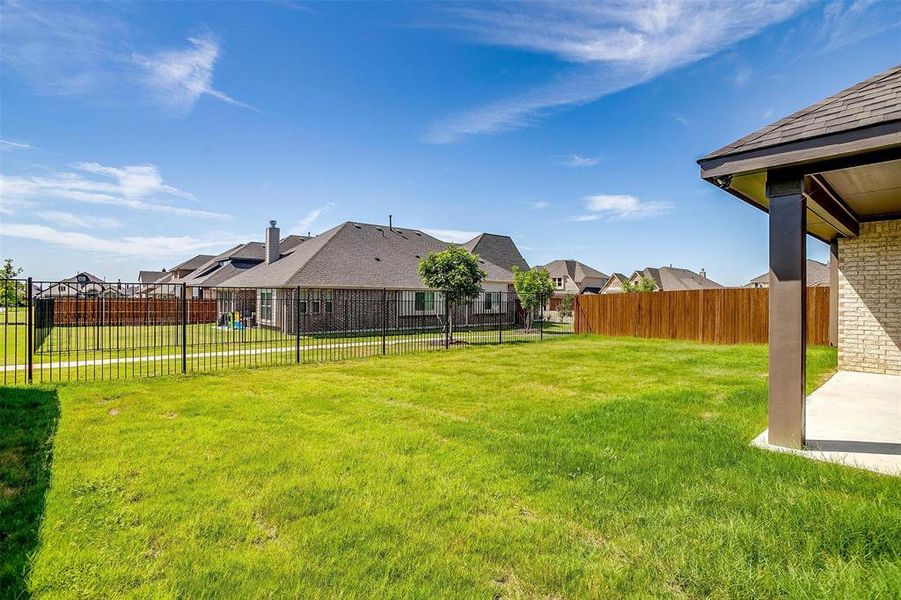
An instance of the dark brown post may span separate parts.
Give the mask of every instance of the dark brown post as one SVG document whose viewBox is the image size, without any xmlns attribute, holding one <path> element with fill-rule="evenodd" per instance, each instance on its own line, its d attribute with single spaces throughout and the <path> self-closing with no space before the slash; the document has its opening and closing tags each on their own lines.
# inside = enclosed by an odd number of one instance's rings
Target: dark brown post
<svg viewBox="0 0 901 600">
<path fill-rule="evenodd" d="M 838 315 L 839 293 L 839 256 L 838 239 L 830 241 L 829 275 L 829 344 L 834 347 L 838 347 Z"/>
<path fill-rule="evenodd" d="M 28 277 L 26 288 L 26 358 L 27 362 L 26 381 L 29 384 L 33 383 L 33 371 L 34 339 L 33 324 L 33 282 L 31 277 Z M 15 280 L 12 285 L 16 286 Z"/>
<path fill-rule="evenodd" d="M 769 294 L 769 362 L 768 443 L 778 446 L 800 448 L 805 444 L 806 350 L 806 205 L 804 194 L 804 175 L 798 172 L 772 171 L 767 173 L 766 192 L 769 203 L 769 251 L 770 255 Z"/>
</svg>

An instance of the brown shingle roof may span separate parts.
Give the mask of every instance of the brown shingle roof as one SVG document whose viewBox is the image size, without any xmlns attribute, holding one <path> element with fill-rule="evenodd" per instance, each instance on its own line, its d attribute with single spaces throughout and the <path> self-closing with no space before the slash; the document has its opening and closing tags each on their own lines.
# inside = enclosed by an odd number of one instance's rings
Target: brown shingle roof
<svg viewBox="0 0 901 600">
<path fill-rule="evenodd" d="M 300 244 L 296 249 L 270 264 L 260 264 L 237 275 L 223 285 L 230 286 L 265 287 L 289 287 L 298 286 L 324 288 L 358 287 L 363 288 L 422 289 L 424 285 L 418 273 L 418 264 L 427 254 L 445 249 L 448 244 L 419 230 L 358 223 L 346 222 Z M 480 265 L 490 281 L 513 281 L 510 271 L 482 258 Z"/>
<path fill-rule="evenodd" d="M 667 291 L 701 289 L 709 289 L 722 288 L 722 285 L 708 278 L 688 269 L 671 267 L 652 268 L 648 267 L 638 273 L 645 277 L 652 279 L 655 283 L 660 291 Z"/>
<path fill-rule="evenodd" d="M 829 268 L 828 265 L 812 259 L 807 259 L 807 286 L 828 286 L 830 282 Z M 752 279 L 749 284 L 762 283 L 769 284 L 769 272 L 768 272 Z"/>
<path fill-rule="evenodd" d="M 478 255 L 485 260 L 508 270 L 512 270 L 512 266 L 516 266 L 521 270 L 528 270 L 529 266 L 521 254 L 510 236 L 483 233 L 462 245 L 470 252 Z"/>
<path fill-rule="evenodd" d="M 777 121 L 707 155 L 701 161 L 778 145 L 897 120 L 901 120 L 901 64 L 879 74 Z"/>
</svg>

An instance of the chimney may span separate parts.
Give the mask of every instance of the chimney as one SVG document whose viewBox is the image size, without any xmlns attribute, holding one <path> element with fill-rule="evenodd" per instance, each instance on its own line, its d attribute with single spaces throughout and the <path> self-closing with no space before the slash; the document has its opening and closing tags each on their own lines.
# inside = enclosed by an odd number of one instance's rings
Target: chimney
<svg viewBox="0 0 901 600">
<path fill-rule="evenodd" d="M 266 264 L 270 264 L 278 260 L 280 255 L 279 244 L 279 236 L 280 232 L 275 220 L 269 220 L 269 226 L 265 231 L 265 260 Z"/>
<path fill-rule="evenodd" d="M 703 268 L 701 268 L 699 272 L 699 273 L 702 278 L 706 278 L 706 270 Z"/>
</svg>

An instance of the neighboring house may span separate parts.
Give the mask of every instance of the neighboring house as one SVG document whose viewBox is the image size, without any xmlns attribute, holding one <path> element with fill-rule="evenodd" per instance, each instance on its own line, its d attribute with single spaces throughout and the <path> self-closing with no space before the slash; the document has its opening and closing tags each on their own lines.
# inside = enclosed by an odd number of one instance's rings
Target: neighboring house
<svg viewBox="0 0 901 600">
<path fill-rule="evenodd" d="M 335 320 L 345 318 L 355 323 L 366 322 L 372 327 L 380 327 L 385 318 L 391 326 L 402 326 L 405 321 L 423 322 L 422 316 L 438 321 L 444 318 L 445 310 L 442 295 L 434 290 L 426 290 L 418 271 L 419 262 L 429 254 L 443 250 L 450 245 L 419 230 L 351 222 L 345 222 L 282 253 L 266 252 L 264 260 L 216 285 L 218 297 L 232 302 L 232 306 L 253 310 L 262 325 L 292 330 L 302 314 L 304 329 L 335 327 Z M 483 233 L 462 246 L 479 254 L 480 266 L 487 274 L 481 295 L 467 308 L 461 308 L 458 323 L 466 324 L 495 320 L 510 307 L 501 302 L 503 292 L 513 291 L 513 265 L 527 269 L 527 264 L 510 237 Z M 389 315 L 344 315 L 343 311 L 364 310 L 384 304 L 371 301 L 389 293 Z M 249 305 L 245 290 L 229 290 L 225 288 L 257 288 L 255 303 Z M 486 257 L 505 263 L 501 267 Z M 342 306 L 341 314 L 336 314 L 335 306 Z M 270 227 L 266 236 L 273 235 Z"/>
<path fill-rule="evenodd" d="M 652 280 L 655 285 L 655 291 L 676 291 L 706 289 L 717 289 L 725 287 L 707 277 L 704 268 L 697 272 L 686 269 L 669 266 L 657 268 L 648 267 L 640 271 L 635 271 L 629 278 L 629 284 L 637 284 L 642 277 Z"/>
<path fill-rule="evenodd" d="M 35 294 L 35 298 L 100 298 L 121 297 L 125 294 L 123 286 L 117 283 L 109 283 L 88 272 L 81 272 L 73 276 L 59 281 L 40 291 Z"/>
<path fill-rule="evenodd" d="M 546 305 L 546 310 L 555 311 L 559 308 L 560 299 L 567 295 L 590 294 L 598 294 L 608 279 L 607 275 L 581 262 L 571 259 L 565 260 L 556 260 L 537 268 L 542 268 L 547 271 L 555 289 L 552 296 Z"/>
<path fill-rule="evenodd" d="M 616 272 L 609 277 L 603 286 L 600 292 L 602 294 L 607 294 L 622 293 L 624 285 L 630 279 L 624 274 Z"/>
<path fill-rule="evenodd" d="M 828 287 L 830 283 L 829 269 L 828 265 L 812 259 L 807 259 L 806 263 L 807 283 L 807 287 Z M 769 284 L 769 271 L 753 279 L 743 287 L 756 288 L 768 288 Z"/>
</svg>

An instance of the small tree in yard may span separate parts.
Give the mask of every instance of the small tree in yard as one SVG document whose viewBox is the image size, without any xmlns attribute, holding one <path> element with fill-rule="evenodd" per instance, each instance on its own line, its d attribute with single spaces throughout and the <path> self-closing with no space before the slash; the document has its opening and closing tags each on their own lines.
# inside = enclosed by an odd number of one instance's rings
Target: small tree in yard
<svg viewBox="0 0 901 600">
<path fill-rule="evenodd" d="M 522 271 L 514 265 L 513 269 L 514 279 L 514 286 L 521 304 L 528 316 L 528 330 L 532 330 L 532 322 L 535 310 L 544 304 L 554 291 L 554 286 L 546 269 L 534 269 Z"/>
<path fill-rule="evenodd" d="M 23 269 L 15 267 L 11 258 L 6 258 L 0 270 L 0 280 L 2 280 L 2 291 L 0 291 L 0 306 L 7 307 L 18 306 L 24 302 L 26 293 L 24 283 L 13 280 L 23 272 Z"/>
<path fill-rule="evenodd" d="M 575 296 L 571 292 L 562 297 L 560 301 L 559 312 L 562 317 L 571 317 L 573 313 L 574 301 Z"/>
<path fill-rule="evenodd" d="M 642 275 L 635 283 L 629 281 L 625 281 L 622 286 L 623 292 L 652 292 L 656 290 L 657 286 L 653 279 Z"/>
<path fill-rule="evenodd" d="M 420 261 L 418 269 L 420 276 L 427 287 L 439 290 L 444 293 L 448 314 L 447 328 L 450 341 L 453 342 L 453 323 L 456 305 L 461 302 L 467 302 L 482 292 L 482 281 L 486 278 L 486 273 L 480 269 L 478 257 L 461 247 L 451 245 L 445 250 L 431 254 L 424 259 Z"/>
</svg>

